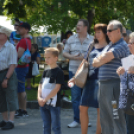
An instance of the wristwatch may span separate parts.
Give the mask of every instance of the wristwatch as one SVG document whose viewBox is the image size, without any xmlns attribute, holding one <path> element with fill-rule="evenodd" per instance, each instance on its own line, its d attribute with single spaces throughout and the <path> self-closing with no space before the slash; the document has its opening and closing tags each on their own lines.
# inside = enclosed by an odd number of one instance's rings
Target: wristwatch
<svg viewBox="0 0 134 134">
<path fill-rule="evenodd" d="M 10 79 L 6 77 L 3 79 L 7 80 Z"/>
</svg>

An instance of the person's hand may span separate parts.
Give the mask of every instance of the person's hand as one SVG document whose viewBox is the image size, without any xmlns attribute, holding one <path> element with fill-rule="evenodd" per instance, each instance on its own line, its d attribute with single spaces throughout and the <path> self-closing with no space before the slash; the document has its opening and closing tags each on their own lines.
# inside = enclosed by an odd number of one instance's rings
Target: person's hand
<svg viewBox="0 0 134 134">
<path fill-rule="evenodd" d="M 6 79 L 4 79 L 2 83 L 2 87 L 4 88 L 8 88 L 7 87 L 8 80 Z"/>
<path fill-rule="evenodd" d="M 74 55 L 73 60 L 83 60 L 84 58 L 84 56 L 82 55 L 80 56 L 75 56 Z"/>
<path fill-rule="evenodd" d="M 121 66 L 116 70 L 116 72 L 119 76 L 125 73 L 125 69 Z"/>
<path fill-rule="evenodd" d="M 99 67 L 100 65 L 99 59 L 98 58 L 94 58 L 93 61 L 92 66 L 95 67 Z"/>
<path fill-rule="evenodd" d="M 43 107 L 45 104 L 43 98 L 38 98 L 38 102 L 40 107 Z"/>
<path fill-rule="evenodd" d="M 45 99 L 43 99 L 44 104 L 48 101 Z"/>
<path fill-rule="evenodd" d="M 68 81 L 68 86 L 70 87 L 69 83 L 70 84 L 71 83 L 75 84 L 75 78 L 74 77 L 72 78 Z"/>
<path fill-rule="evenodd" d="M 131 66 L 128 70 L 129 75 L 130 74 L 134 74 L 134 66 Z"/>
</svg>

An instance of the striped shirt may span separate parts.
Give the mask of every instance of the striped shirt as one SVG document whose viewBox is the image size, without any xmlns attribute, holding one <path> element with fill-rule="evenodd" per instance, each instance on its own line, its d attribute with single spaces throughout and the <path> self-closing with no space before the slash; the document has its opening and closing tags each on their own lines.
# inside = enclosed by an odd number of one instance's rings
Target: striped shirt
<svg viewBox="0 0 134 134">
<path fill-rule="evenodd" d="M 16 64 L 17 66 L 17 53 L 16 49 L 13 44 L 12 44 L 8 41 L 7 41 L 0 50 L 0 71 L 7 69 L 8 69 L 11 64 Z"/>
<path fill-rule="evenodd" d="M 81 45 L 81 43 L 78 37 L 78 34 L 74 34 L 76 35 L 71 36 L 67 41 L 65 45 L 63 53 L 64 52 L 66 52 L 70 54 L 75 56 L 79 54 L 79 55 L 83 54 L 81 55 L 85 55 L 88 49 L 90 43 L 91 44 L 93 41 L 93 36 L 92 36 L 88 34 L 87 33 L 87 37 Z M 75 74 L 81 62 L 80 60 L 72 60 L 72 58 L 69 62 L 69 71 L 70 71 Z"/>
<path fill-rule="evenodd" d="M 103 54 L 103 52 L 112 51 L 114 56 L 114 59 L 107 63 L 103 65 L 99 68 L 99 79 L 100 81 L 104 81 L 109 79 L 118 78 L 119 80 L 119 77 L 116 72 L 116 71 L 120 65 L 121 66 L 122 66 L 121 61 L 122 58 L 127 57 L 130 53 L 129 49 L 126 42 L 125 42 L 122 37 L 119 41 L 114 44 L 111 43 L 107 46 L 106 47 L 102 52 Z"/>
</svg>

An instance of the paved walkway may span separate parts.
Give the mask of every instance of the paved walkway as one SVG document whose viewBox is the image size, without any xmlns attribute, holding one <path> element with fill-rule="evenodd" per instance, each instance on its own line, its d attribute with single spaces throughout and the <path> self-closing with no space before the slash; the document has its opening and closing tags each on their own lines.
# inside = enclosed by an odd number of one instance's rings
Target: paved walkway
<svg viewBox="0 0 134 134">
<path fill-rule="evenodd" d="M 40 111 L 36 109 L 37 110 L 33 109 L 32 110 L 28 109 L 28 112 L 30 116 L 26 118 L 15 119 L 15 128 L 11 130 L 6 131 L 0 130 L 0 134 L 43 134 L 43 125 L 40 115 Z M 62 134 L 81 134 L 81 130 L 80 127 L 76 128 L 67 128 L 67 124 L 68 124 L 72 121 L 73 117 L 73 113 L 72 109 L 61 109 L 61 120 Z M 96 109 L 90 108 L 89 109 L 90 122 L 92 123 L 92 127 L 89 127 L 88 132 L 88 134 L 95 134 L 96 128 L 96 113 L 97 115 Z M 0 114 L 0 122 L 2 118 Z"/>
</svg>

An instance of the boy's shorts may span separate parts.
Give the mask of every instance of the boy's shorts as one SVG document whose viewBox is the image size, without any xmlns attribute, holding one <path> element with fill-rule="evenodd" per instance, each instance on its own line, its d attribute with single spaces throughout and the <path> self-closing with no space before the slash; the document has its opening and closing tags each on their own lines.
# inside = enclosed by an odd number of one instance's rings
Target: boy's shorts
<svg viewBox="0 0 134 134">
<path fill-rule="evenodd" d="M 25 82 L 26 76 L 28 72 L 29 67 L 24 67 L 26 68 L 16 68 L 15 70 L 17 75 L 18 81 L 18 93 L 26 92 L 25 91 Z"/>
</svg>

